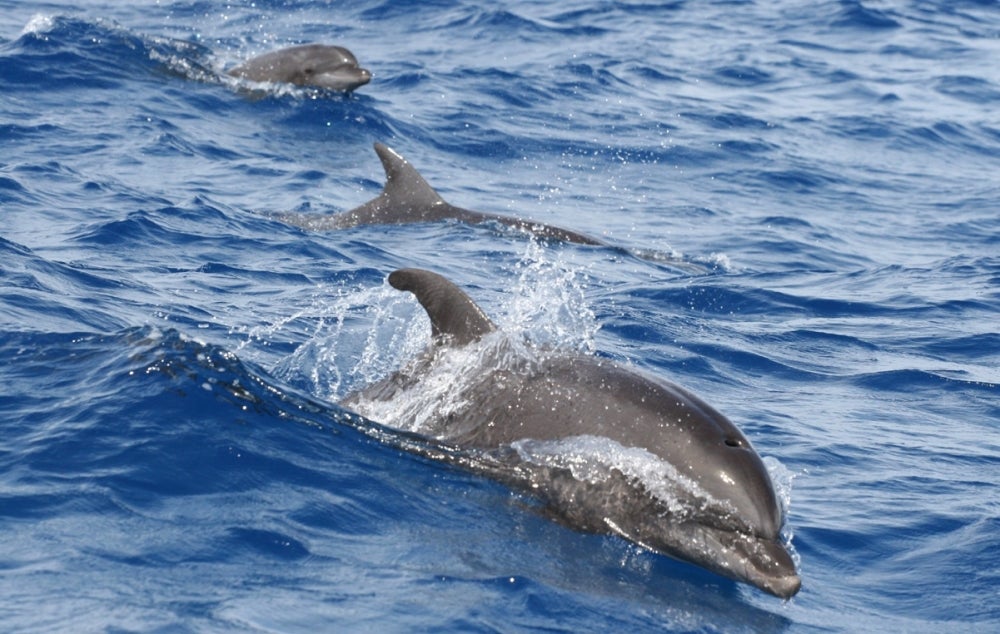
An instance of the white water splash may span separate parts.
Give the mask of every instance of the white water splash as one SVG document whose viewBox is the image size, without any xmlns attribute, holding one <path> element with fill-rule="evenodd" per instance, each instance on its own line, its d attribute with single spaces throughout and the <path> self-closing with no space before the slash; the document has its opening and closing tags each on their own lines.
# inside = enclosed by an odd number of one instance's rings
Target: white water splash
<svg viewBox="0 0 1000 634">
<path fill-rule="evenodd" d="M 20 35 L 42 35 L 51 31 L 54 26 L 54 17 L 46 14 L 35 14 L 23 28 Z"/>
<path fill-rule="evenodd" d="M 348 391 L 371 383 L 387 375 L 405 361 L 417 355 L 429 343 L 429 327 L 420 321 L 422 316 L 417 306 L 404 295 L 387 286 L 329 287 L 324 285 L 317 288 L 307 305 L 271 322 L 247 328 L 232 329 L 231 333 L 245 337 L 234 350 L 253 359 L 252 349 L 270 347 L 274 342 L 298 336 L 294 331 L 307 324 L 306 339 L 293 352 L 277 361 L 269 370 L 278 378 L 291 383 L 306 386 L 310 393 L 325 400 L 336 401 Z"/>
<path fill-rule="evenodd" d="M 400 292 L 384 282 L 381 286 L 318 288 L 308 305 L 272 323 L 245 329 L 246 338 L 236 350 L 252 345 L 266 345 L 299 322 L 314 324 L 307 340 L 270 370 L 280 379 L 301 385 L 305 383 L 313 395 L 333 402 L 384 377 L 420 356 L 430 343 L 430 321 L 412 294 Z M 534 357 L 542 347 L 590 352 L 595 349 L 594 340 L 600 326 L 586 300 L 586 274 L 560 254 L 529 240 L 521 259 L 509 269 L 516 278 L 503 295 L 484 296 L 468 290 L 474 302 L 481 305 L 500 331 L 486 349 L 472 346 L 443 355 L 432 374 L 423 377 L 423 389 L 439 398 L 446 408 L 450 392 L 455 393 L 473 369 L 487 362 L 513 363 Z M 414 411 L 405 412 L 407 405 L 398 402 L 400 412 L 388 411 L 385 404 L 365 415 L 391 426 L 398 420 L 406 430 L 420 428 Z M 421 412 L 430 405 L 419 405 Z"/>
<path fill-rule="evenodd" d="M 587 302 L 588 276 L 585 270 L 565 260 L 565 252 L 561 250 L 553 252 L 535 240 L 529 240 L 520 260 L 511 268 L 518 280 L 510 287 L 500 314 L 491 317 L 501 331 L 526 336 L 535 342 L 560 348 L 591 352 L 595 351 L 595 339 L 600 326 L 593 311 Z"/>
<path fill-rule="evenodd" d="M 796 566 L 800 566 L 800 557 L 792 544 L 794 533 L 792 528 L 787 520 L 792 498 L 793 481 L 797 475 L 791 471 L 776 458 L 769 456 L 763 456 L 762 460 L 773 484 L 778 501 L 782 511 L 782 515 L 786 520 L 781 532 L 782 542 L 788 550 Z"/>
<path fill-rule="evenodd" d="M 698 262 L 706 265 L 713 269 L 719 270 L 723 272 L 734 272 L 734 267 L 728 255 L 724 253 L 714 252 L 706 256 L 693 259 Z"/>
<path fill-rule="evenodd" d="M 435 351 L 432 359 L 421 354 L 403 366 L 402 374 L 420 374 L 420 383 L 413 389 L 399 389 L 390 400 L 374 399 L 362 399 L 352 405 L 354 410 L 370 419 L 401 430 L 435 436 L 443 431 L 435 427 L 435 422 L 449 419 L 450 415 L 460 413 L 468 408 L 468 402 L 465 395 L 470 393 L 483 374 L 484 364 L 494 365 L 492 350 L 503 341 L 503 333 L 495 333 L 488 336 L 482 341 L 460 348 L 443 348 Z"/>
<path fill-rule="evenodd" d="M 513 442 L 512 446 L 523 460 L 539 466 L 568 469 L 575 479 L 586 482 L 597 483 L 606 481 L 614 470 L 639 483 L 678 517 L 689 514 L 694 510 L 690 502 L 694 498 L 706 506 L 718 506 L 722 503 L 716 500 L 694 481 L 678 472 L 675 467 L 658 456 L 642 448 L 624 446 L 609 438 L 590 435 L 580 435 L 557 440 L 543 441 L 528 439 Z"/>
</svg>

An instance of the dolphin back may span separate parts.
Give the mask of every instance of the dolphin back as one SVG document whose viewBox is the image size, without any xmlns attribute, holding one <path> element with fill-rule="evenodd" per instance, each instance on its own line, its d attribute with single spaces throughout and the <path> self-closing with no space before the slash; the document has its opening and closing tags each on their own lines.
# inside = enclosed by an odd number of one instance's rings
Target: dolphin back
<svg viewBox="0 0 1000 634">
<path fill-rule="evenodd" d="M 521 218 L 475 211 L 458 207 L 447 202 L 404 157 L 383 143 L 375 143 L 374 148 L 384 168 L 386 179 L 384 187 L 378 196 L 349 211 L 317 217 L 311 214 L 287 213 L 271 216 L 284 222 L 316 231 L 352 228 L 363 225 L 395 225 L 452 220 L 471 224 L 496 223 L 545 239 L 588 245 L 605 246 L 604 242 L 574 231 Z"/>
</svg>

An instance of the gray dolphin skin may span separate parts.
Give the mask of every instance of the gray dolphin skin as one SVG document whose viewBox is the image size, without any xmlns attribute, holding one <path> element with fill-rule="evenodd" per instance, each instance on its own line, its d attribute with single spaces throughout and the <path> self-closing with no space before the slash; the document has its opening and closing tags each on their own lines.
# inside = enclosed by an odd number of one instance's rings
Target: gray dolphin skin
<svg viewBox="0 0 1000 634">
<path fill-rule="evenodd" d="M 465 465 L 538 497 L 550 517 L 580 531 L 621 536 L 645 548 L 683 560 L 786 599 L 796 594 L 802 585 L 793 560 L 779 533 L 785 519 L 767 469 L 745 436 L 734 424 L 697 396 L 675 384 L 628 369 L 604 358 L 551 349 L 537 357 L 510 362 L 511 352 L 489 318 L 462 290 L 436 272 L 401 268 L 387 278 L 392 287 L 413 293 L 431 319 L 433 342 L 430 348 L 401 370 L 345 398 L 341 404 L 375 420 L 380 408 L 403 402 L 409 408 L 404 416 L 416 416 L 413 401 L 441 389 L 456 392 L 443 407 L 432 406 L 420 431 L 459 448 L 476 452 L 481 458 Z M 474 369 L 463 366 L 458 376 L 435 374 L 435 368 L 448 367 L 447 357 L 470 353 Z M 631 457 L 626 460 L 611 460 L 607 455 Z"/>
<path fill-rule="evenodd" d="M 281 49 L 254 58 L 230 70 L 227 74 L 234 77 L 256 82 L 281 82 L 348 92 L 368 83 L 372 76 L 370 71 L 360 67 L 356 58 L 348 49 L 338 46 L 315 44 L 308 44 Z"/>
<path fill-rule="evenodd" d="M 472 211 L 454 206 L 445 201 L 426 181 L 412 165 L 398 153 L 381 143 L 375 143 L 374 148 L 382 163 L 386 174 L 386 183 L 380 195 L 355 209 L 337 214 L 322 216 L 295 213 L 281 214 L 274 217 L 283 221 L 306 229 L 319 231 L 350 228 L 362 225 L 376 225 L 422 223 L 451 219 L 472 224 L 494 222 L 530 233 L 541 238 L 588 245 L 605 245 L 601 241 L 577 232 L 518 218 Z"/>
</svg>

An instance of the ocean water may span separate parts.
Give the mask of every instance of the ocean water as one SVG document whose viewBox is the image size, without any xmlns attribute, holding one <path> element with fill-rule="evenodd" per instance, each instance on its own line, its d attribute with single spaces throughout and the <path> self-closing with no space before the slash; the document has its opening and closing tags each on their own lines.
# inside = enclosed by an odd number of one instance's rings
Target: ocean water
<svg viewBox="0 0 1000 634">
<path fill-rule="evenodd" d="M 571 2 L 318 2 L 0 2 L 0 510 L 0 630 L 13 632 L 128 631 L 990 632 L 1000 630 L 1000 10 L 990 0 Z M 437 270 L 465 288 L 503 328 L 554 345 L 605 355 L 688 386 L 735 421 L 767 460 L 788 503 L 788 532 L 800 564 L 803 590 L 788 602 L 610 537 L 581 534 L 546 520 L 522 494 L 413 450 L 421 440 L 361 419 L 335 405 L 338 398 L 389 373 L 426 345 L 428 323 L 412 298 L 388 288 L 386 274 L 405 265 Z M 285 212 L 324 214 L 347 210 L 377 195 L 385 178 L 371 143 L 384 142 L 406 156 L 449 202 L 475 210 L 523 216 L 603 238 L 611 247 L 537 243 L 503 227 L 442 223 L 310 233 L 271 218 Z M 218 73 L 257 53 L 310 40 L 346 45 L 375 76 L 349 97 L 282 87 L 248 92 Z"/>
</svg>

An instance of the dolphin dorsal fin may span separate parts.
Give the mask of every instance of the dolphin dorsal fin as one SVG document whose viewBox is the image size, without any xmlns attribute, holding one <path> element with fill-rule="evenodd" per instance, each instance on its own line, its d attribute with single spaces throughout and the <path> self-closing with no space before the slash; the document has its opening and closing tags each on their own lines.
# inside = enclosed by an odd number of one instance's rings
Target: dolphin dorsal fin
<svg viewBox="0 0 1000 634">
<path fill-rule="evenodd" d="M 432 334 L 436 340 L 447 335 L 454 345 L 462 346 L 475 341 L 484 335 L 496 329 L 489 319 L 467 294 L 441 275 L 423 269 L 399 269 L 389 275 L 388 282 L 396 289 L 412 292 L 426 311 L 432 323 Z"/>
<path fill-rule="evenodd" d="M 430 220 L 434 209 L 448 205 L 410 163 L 399 154 L 384 144 L 375 143 L 374 148 L 382 163 L 386 176 L 386 183 L 380 195 L 351 212 L 355 223 L 397 224 Z"/>
</svg>

